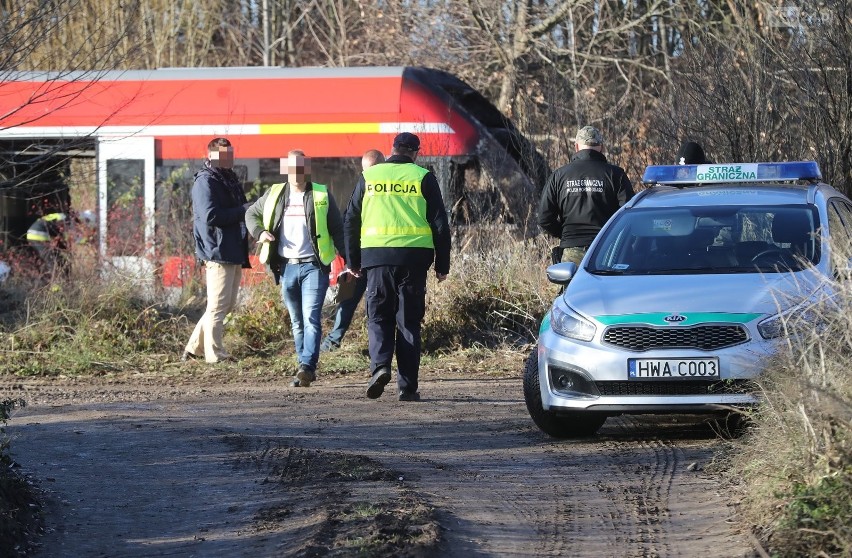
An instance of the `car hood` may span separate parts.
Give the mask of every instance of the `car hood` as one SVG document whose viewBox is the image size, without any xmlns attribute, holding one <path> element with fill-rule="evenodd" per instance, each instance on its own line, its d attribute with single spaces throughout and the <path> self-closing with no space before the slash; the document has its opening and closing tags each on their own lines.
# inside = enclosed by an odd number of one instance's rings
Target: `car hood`
<svg viewBox="0 0 852 558">
<path fill-rule="evenodd" d="M 774 274 L 724 274 L 629 276 L 594 276 L 581 269 L 568 285 L 563 296 L 566 303 L 576 311 L 600 321 L 608 321 L 605 317 L 625 317 L 649 314 L 649 323 L 655 323 L 672 314 L 711 314 L 718 317 L 727 314 L 754 315 L 744 321 L 768 314 L 774 314 L 806 299 L 824 282 L 816 271 L 808 270 L 794 273 Z"/>
</svg>

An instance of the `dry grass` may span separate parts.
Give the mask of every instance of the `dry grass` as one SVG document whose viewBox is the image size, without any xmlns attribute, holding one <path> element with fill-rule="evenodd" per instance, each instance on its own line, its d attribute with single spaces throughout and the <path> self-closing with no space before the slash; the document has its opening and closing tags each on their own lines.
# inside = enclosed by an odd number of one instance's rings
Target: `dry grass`
<svg viewBox="0 0 852 558">
<path fill-rule="evenodd" d="M 422 331 L 423 345 L 422 370 L 437 370 L 462 374 L 473 372 L 498 375 L 519 375 L 530 347 L 537 339 L 539 325 L 558 289 L 547 281 L 544 271 L 549 262 L 546 258 L 550 248 L 540 239 L 514 240 L 506 233 L 496 234 L 473 233 L 454 242 L 459 249 L 453 256 L 450 275 L 445 282 L 438 283 L 431 271 L 427 285 L 427 308 Z M 362 302 L 339 351 L 321 355 L 320 370 L 323 374 L 363 374 L 368 367 L 367 336 Z M 331 328 L 331 313 L 323 327 Z"/>
<path fill-rule="evenodd" d="M 471 233 L 481 237 L 458 239 L 457 244 L 466 248 L 465 252 L 455 255 L 450 275 L 444 283 L 439 284 L 433 280 L 428 286 L 427 309 L 423 332 L 425 350 L 442 352 L 479 347 L 489 348 L 511 346 L 515 347 L 524 346 L 536 341 L 540 323 L 558 289 L 546 280 L 544 270 L 549 263 L 549 248 L 542 239 L 514 240 L 506 233 L 499 234 L 491 230 L 491 234 Z"/>
<path fill-rule="evenodd" d="M 852 358 L 852 286 L 847 281 L 829 285 L 841 294 L 831 302 L 816 304 L 788 320 L 786 327 L 791 334 L 761 383 L 764 391 L 764 402 L 754 416 L 754 428 L 732 448 L 729 474 L 737 483 L 742 494 L 742 510 L 749 523 L 756 526 L 758 536 L 774 556 L 852 556 L 852 375 L 848 372 Z"/>
</svg>

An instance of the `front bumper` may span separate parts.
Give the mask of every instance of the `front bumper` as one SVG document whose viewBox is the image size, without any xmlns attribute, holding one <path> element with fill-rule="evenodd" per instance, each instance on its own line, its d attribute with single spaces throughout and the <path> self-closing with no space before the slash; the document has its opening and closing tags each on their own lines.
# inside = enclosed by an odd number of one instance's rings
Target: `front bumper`
<svg viewBox="0 0 852 558">
<path fill-rule="evenodd" d="M 538 350 L 538 369 L 543 409 L 555 412 L 585 410 L 612 413 L 678 413 L 711 412 L 727 408 L 752 405 L 758 402 L 753 380 L 763 369 L 774 350 L 774 343 L 753 337 L 747 342 L 736 346 L 709 352 L 691 349 L 650 350 L 639 353 L 601 344 L 598 336 L 591 342 L 575 341 L 561 337 L 548 328 L 540 334 Z M 700 358 L 715 357 L 719 359 L 720 379 L 715 381 L 675 379 L 666 381 L 656 380 L 628 380 L 627 365 L 628 358 L 675 358 Z"/>
</svg>

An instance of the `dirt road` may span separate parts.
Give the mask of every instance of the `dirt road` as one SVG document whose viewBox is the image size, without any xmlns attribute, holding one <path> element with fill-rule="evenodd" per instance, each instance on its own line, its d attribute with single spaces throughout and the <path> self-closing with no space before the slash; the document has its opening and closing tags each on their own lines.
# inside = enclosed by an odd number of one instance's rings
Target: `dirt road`
<svg viewBox="0 0 852 558">
<path fill-rule="evenodd" d="M 610 418 L 598 437 L 584 441 L 556 441 L 540 433 L 529 419 L 523 402 L 520 377 L 467 377 L 429 373 L 421 380 L 422 402 L 399 403 L 391 391 L 375 402 L 362 396 L 366 378 L 321 379 L 309 389 L 290 388 L 286 382 L 175 385 L 127 379 L 115 384 L 89 385 L 73 382 L 0 380 L 0 397 L 24 397 L 29 404 L 9 421 L 13 457 L 49 494 L 48 530 L 36 555 L 41 557 L 288 556 L 753 556 L 749 540 L 715 475 L 706 469 L 721 441 L 698 419 Z"/>
</svg>

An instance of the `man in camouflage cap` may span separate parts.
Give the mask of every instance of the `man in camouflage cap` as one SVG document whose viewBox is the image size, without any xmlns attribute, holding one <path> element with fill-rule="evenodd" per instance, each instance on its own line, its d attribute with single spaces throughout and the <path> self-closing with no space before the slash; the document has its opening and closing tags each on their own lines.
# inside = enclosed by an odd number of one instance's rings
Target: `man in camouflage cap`
<svg viewBox="0 0 852 558">
<path fill-rule="evenodd" d="M 591 125 L 580 128 L 575 137 L 575 153 L 568 164 L 556 170 L 547 180 L 544 186 L 539 206 L 539 224 L 546 233 L 559 239 L 559 244 L 553 251 L 553 262 L 572 261 L 579 265 L 586 251 L 598 232 L 610 217 L 634 195 L 631 183 L 623 169 L 609 163 L 602 152 L 604 140 L 600 131 Z"/>
</svg>

